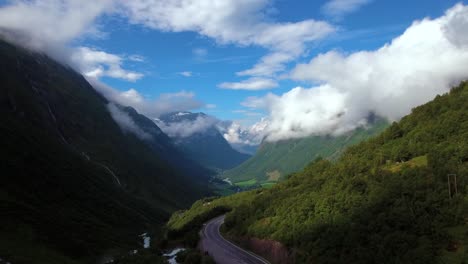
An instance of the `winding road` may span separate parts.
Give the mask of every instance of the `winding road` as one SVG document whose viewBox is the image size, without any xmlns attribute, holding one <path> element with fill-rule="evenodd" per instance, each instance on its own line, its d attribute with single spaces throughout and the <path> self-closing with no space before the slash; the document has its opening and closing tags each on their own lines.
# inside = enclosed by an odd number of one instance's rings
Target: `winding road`
<svg viewBox="0 0 468 264">
<path fill-rule="evenodd" d="M 237 246 L 227 240 L 221 235 L 219 230 L 224 221 L 225 215 L 218 217 L 211 220 L 205 224 L 201 232 L 201 246 L 202 250 L 208 252 L 209 255 L 213 257 L 217 264 L 269 264 L 269 262 L 261 257 L 256 255 Z"/>
</svg>

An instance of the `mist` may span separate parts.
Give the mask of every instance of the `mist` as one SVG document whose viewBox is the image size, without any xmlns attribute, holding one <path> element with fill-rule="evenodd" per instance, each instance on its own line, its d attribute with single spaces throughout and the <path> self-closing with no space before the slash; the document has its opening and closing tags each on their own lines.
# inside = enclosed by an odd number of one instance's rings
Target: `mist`
<svg viewBox="0 0 468 264">
<path fill-rule="evenodd" d="M 112 117 L 116 122 L 122 130 L 123 132 L 127 133 L 131 133 L 138 137 L 139 139 L 144 140 L 151 140 L 151 135 L 143 131 L 134 121 L 127 113 L 122 110 L 118 106 L 113 103 L 108 103 L 107 108 Z"/>
</svg>

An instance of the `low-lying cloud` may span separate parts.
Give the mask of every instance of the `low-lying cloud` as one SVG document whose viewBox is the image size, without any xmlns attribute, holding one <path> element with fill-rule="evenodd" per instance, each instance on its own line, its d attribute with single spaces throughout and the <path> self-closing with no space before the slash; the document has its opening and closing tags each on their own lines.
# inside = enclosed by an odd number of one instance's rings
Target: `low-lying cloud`
<svg viewBox="0 0 468 264">
<path fill-rule="evenodd" d="M 142 140 L 151 140 L 151 135 L 143 131 L 134 121 L 128 114 L 119 108 L 119 107 L 112 103 L 107 104 L 107 108 L 112 117 L 123 131 L 126 133 L 131 133 L 135 135 Z"/>
<path fill-rule="evenodd" d="M 402 35 L 375 51 L 363 51 L 349 54 L 333 51 L 318 55 L 308 63 L 298 65 L 291 71 L 291 79 L 319 83 L 317 87 L 307 88 L 297 87 L 282 95 L 270 94 L 262 98 L 252 97 L 247 99 L 244 106 L 255 108 L 264 108 L 269 112 L 267 132 L 267 139 L 272 141 L 313 135 L 334 134 L 342 134 L 366 123 L 368 115 L 372 113 L 390 120 L 397 120 L 408 113 L 415 107 L 431 100 L 438 94 L 442 94 L 468 77 L 468 40 L 466 33 L 468 29 L 468 7 L 462 4 L 458 4 L 446 12 L 444 16 L 436 19 L 427 18 L 413 23 Z"/>
<path fill-rule="evenodd" d="M 156 124 L 167 134 L 171 137 L 176 138 L 185 138 L 197 133 L 202 133 L 215 126 L 219 121 L 215 118 L 211 116 L 204 115 L 200 115 L 194 120 L 185 120 L 178 122 L 173 122 L 167 123 L 160 120 L 156 120 Z M 183 112 L 178 114 L 184 114 Z"/>
<path fill-rule="evenodd" d="M 265 130 L 268 124 L 267 120 L 263 118 L 262 120 L 247 128 L 243 126 L 238 122 L 234 121 L 228 121 L 220 122 L 217 126 L 219 130 L 223 135 L 223 136 L 230 144 L 237 145 L 235 144 L 242 145 L 255 146 L 259 145 L 262 141 L 265 135 Z"/>
<path fill-rule="evenodd" d="M 72 63 L 78 67 L 79 71 L 88 77 L 99 78 L 105 76 L 129 81 L 133 82 L 145 76 L 141 73 L 123 69 L 122 65 L 125 59 L 121 56 L 115 54 L 111 54 L 103 51 L 86 47 L 78 47 L 72 52 L 71 59 Z M 133 55 L 127 59 L 137 62 L 141 62 L 141 57 Z"/>
<path fill-rule="evenodd" d="M 189 111 L 203 107 L 205 104 L 195 98 L 195 93 L 184 91 L 173 93 L 166 93 L 160 94 L 158 98 L 153 100 L 147 99 L 134 89 L 132 89 L 125 91 L 119 91 L 105 84 L 94 78 L 88 78 L 88 80 L 96 90 L 109 100 L 125 106 L 130 106 L 134 108 L 139 112 L 149 117 L 158 117 L 163 114 L 180 111 Z"/>
</svg>

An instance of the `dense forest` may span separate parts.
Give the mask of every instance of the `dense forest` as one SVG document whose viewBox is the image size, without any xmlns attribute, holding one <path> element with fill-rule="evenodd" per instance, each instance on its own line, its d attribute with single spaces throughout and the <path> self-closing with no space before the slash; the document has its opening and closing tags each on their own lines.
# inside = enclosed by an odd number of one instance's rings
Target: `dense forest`
<svg viewBox="0 0 468 264">
<path fill-rule="evenodd" d="M 468 83 L 464 82 L 447 94 L 438 96 L 432 101 L 416 108 L 399 122 L 395 122 L 379 136 L 348 148 L 336 163 L 319 158 L 312 162 L 301 172 L 290 175 L 287 180 L 270 189 L 257 190 L 218 199 L 205 199 L 194 204 L 190 210 L 174 214 L 168 224 L 170 236 L 190 239 L 192 233 L 206 220 L 215 215 L 228 211 L 224 227 L 224 234 L 237 241 L 250 237 L 279 241 L 289 249 L 289 261 L 296 263 L 468 263 L 468 189 L 467 185 L 468 165 Z"/>
</svg>

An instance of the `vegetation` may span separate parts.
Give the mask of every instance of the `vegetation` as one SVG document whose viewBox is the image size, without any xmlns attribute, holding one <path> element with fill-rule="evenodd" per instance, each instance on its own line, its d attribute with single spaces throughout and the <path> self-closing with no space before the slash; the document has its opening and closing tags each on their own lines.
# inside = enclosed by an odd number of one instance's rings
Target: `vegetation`
<svg viewBox="0 0 468 264">
<path fill-rule="evenodd" d="M 257 184 L 257 180 L 255 179 L 251 179 L 249 180 L 240 182 L 236 182 L 235 185 L 241 187 L 248 187 L 253 186 Z"/>
<path fill-rule="evenodd" d="M 255 237 L 279 241 L 290 249 L 291 260 L 295 263 L 467 263 L 468 259 L 468 83 L 463 83 L 448 94 L 436 97 L 432 102 L 416 108 L 399 122 L 394 123 L 379 136 L 348 148 L 335 163 L 319 158 L 307 166 L 302 172 L 293 174 L 285 181 L 271 188 L 244 193 L 211 201 L 210 207 L 204 207 L 202 202 L 195 203 L 189 211 L 174 215 L 169 223 L 169 228 L 178 229 L 190 225 L 200 212 L 205 212 L 215 206 L 224 206 L 230 209 L 225 221 L 224 232 L 232 238 Z M 453 175 L 457 175 L 456 193 Z"/>
<path fill-rule="evenodd" d="M 323 157 L 335 161 L 346 147 L 353 145 L 378 134 L 388 127 L 388 123 L 381 119 L 376 119 L 370 118 L 370 126 L 367 128 L 361 128 L 340 137 L 322 136 L 312 136 L 304 138 L 288 140 L 276 142 L 263 142 L 254 156 L 240 165 L 223 173 L 220 177 L 231 179 L 232 183 L 238 184 L 255 179 L 258 183 L 273 182 L 277 182 L 289 174 L 301 170 L 311 161 L 319 157 Z"/>
</svg>

